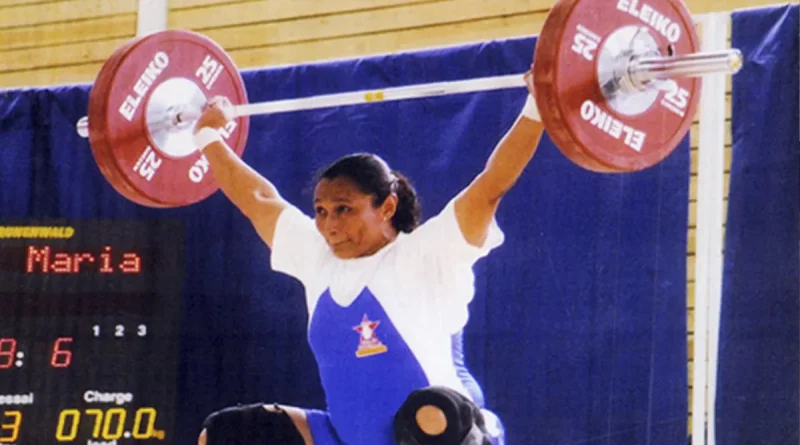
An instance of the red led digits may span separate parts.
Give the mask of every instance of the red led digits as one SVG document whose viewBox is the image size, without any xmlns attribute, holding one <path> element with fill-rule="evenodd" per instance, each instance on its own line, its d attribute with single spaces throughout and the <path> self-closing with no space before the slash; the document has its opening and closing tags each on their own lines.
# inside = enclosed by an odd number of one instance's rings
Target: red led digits
<svg viewBox="0 0 800 445">
<path fill-rule="evenodd" d="M 68 344 L 73 342 L 73 338 L 69 337 L 63 337 L 57 339 L 54 343 L 50 362 L 52 367 L 57 368 L 65 368 L 70 366 L 72 359 L 72 352 L 67 349 L 66 348 Z"/>
<path fill-rule="evenodd" d="M 72 361 L 72 353 L 68 348 L 69 344 L 75 340 L 71 337 L 62 337 L 57 339 L 53 344 L 52 353 L 50 357 L 50 363 L 53 368 L 66 368 L 70 366 Z M 0 370 L 11 368 L 15 363 L 21 367 L 21 361 L 17 363 L 14 359 L 22 357 L 22 353 L 17 351 L 17 340 L 13 338 L 0 338 Z"/>
<path fill-rule="evenodd" d="M 2 338 L 0 341 L 0 369 L 7 369 L 11 368 L 15 360 L 16 355 L 17 343 L 16 339 L 12 338 Z"/>
<path fill-rule="evenodd" d="M 124 274 L 141 274 L 141 259 L 138 253 L 132 252 L 123 252 L 121 260 L 118 264 L 113 261 L 111 246 L 105 246 L 102 252 L 95 254 L 88 252 L 67 252 L 53 251 L 50 245 L 38 246 L 28 246 L 26 256 L 25 269 L 26 273 L 41 273 L 74 274 L 93 271 L 105 274 L 110 274 L 118 271 Z"/>
<path fill-rule="evenodd" d="M 120 270 L 125 273 L 132 273 L 137 274 L 141 272 L 141 260 L 139 256 L 134 253 L 123 253 L 123 260 L 121 265 L 120 263 Z"/>
<path fill-rule="evenodd" d="M 104 249 L 104 252 L 100 256 L 102 260 L 102 267 L 100 268 L 100 272 L 105 273 L 112 273 L 115 271 L 111 265 L 111 256 L 109 253 L 111 248 L 107 245 Z"/>
</svg>

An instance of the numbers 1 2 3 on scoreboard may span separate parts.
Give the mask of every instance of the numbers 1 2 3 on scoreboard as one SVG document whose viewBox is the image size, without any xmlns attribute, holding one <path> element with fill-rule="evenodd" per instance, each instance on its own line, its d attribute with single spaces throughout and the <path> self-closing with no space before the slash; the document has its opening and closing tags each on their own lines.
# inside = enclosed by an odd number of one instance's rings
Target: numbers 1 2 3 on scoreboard
<svg viewBox="0 0 800 445">
<path fill-rule="evenodd" d="M 58 444 L 165 444 L 173 441 L 180 329 L 180 317 L 184 275 L 184 237 L 182 224 L 170 221 L 73 221 L 26 221 L 0 224 L 0 444 L 31 445 Z"/>
</svg>

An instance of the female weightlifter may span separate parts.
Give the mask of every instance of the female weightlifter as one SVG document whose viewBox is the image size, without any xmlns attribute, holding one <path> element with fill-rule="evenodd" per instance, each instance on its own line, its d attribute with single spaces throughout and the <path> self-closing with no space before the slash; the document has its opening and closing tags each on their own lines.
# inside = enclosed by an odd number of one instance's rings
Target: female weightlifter
<svg viewBox="0 0 800 445">
<path fill-rule="evenodd" d="M 309 317 L 309 341 L 319 367 L 327 402 L 326 412 L 279 405 L 255 405 L 226 408 L 207 417 L 199 441 L 200 445 L 300 444 L 337 445 L 448 444 L 499 444 L 501 434 L 491 428 L 491 412 L 476 410 L 480 390 L 454 357 L 452 349 L 468 319 L 468 305 L 474 294 L 473 264 L 503 242 L 503 233 L 494 221 L 500 199 L 514 185 L 535 152 L 543 130 L 533 96 L 532 75 L 525 73 L 529 94 L 521 114 L 495 148 L 482 171 L 440 213 L 419 226 L 420 206 L 414 189 L 404 175 L 391 169 L 380 157 L 370 154 L 351 154 L 336 161 L 320 174 L 314 192 L 314 218 L 309 218 L 281 197 L 274 185 L 243 162 L 222 140 L 217 130 L 226 124 L 231 104 L 224 98 L 212 98 L 195 128 L 195 144 L 206 156 L 223 193 L 248 217 L 271 251 L 271 268 L 297 278 L 304 286 Z"/>
</svg>

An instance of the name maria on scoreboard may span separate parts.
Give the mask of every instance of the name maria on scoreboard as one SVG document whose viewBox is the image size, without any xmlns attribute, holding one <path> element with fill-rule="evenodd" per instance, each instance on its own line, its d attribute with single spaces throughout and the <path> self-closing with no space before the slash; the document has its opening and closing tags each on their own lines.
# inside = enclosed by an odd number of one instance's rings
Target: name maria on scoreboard
<svg viewBox="0 0 800 445">
<path fill-rule="evenodd" d="M 67 274 L 84 272 L 88 271 L 108 274 L 118 272 L 129 274 L 138 274 L 142 270 L 140 254 L 133 252 L 125 252 L 115 258 L 110 246 L 103 247 L 100 252 L 74 252 L 56 251 L 50 245 L 36 246 L 27 246 L 25 265 L 25 273 L 54 273 Z"/>
</svg>

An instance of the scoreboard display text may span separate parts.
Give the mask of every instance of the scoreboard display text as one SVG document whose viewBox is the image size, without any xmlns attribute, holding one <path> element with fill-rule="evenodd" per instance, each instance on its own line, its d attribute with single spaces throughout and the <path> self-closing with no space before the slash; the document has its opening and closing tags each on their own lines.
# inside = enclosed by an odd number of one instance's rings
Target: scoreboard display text
<svg viewBox="0 0 800 445">
<path fill-rule="evenodd" d="M 180 329 L 180 315 L 184 276 L 183 265 L 184 235 L 180 223 L 160 221 L 39 221 L 0 225 L 0 444 L 34 445 L 49 444 L 121 445 L 126 444 L 165 444 L 173 441 Z"/>
</svg>

